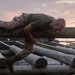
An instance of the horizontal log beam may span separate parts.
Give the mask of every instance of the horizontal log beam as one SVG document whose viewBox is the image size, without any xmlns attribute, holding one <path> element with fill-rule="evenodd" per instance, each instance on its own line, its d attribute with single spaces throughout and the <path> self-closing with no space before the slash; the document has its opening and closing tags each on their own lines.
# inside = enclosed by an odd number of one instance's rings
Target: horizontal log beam
<svg viewBox="0 0 75 75">
<path fill-rule="evenodd" d="M 37 55 L 30 53 L 32 54 L 30 54 L 26 57 L 23 59 L 25 60 L 36 67 L 43 67 L 47 66 L 47 60 Z M 14 45 L 12 45 L 9 47 L 11 51 L 17 54 L 18 53 L 21 51 L 22 51 L 22 49 Z"/>
<path fill-rule="evenodd" d="M 75 67 L 75 56 L 74 55 L 70 55 L 60 52 L 49 49 L 43 48 L 35 45 L 34 47 L 34 51 L 39 54 L 41 54 L 48 57 L 55 59 L 61 62 Z"/>
<path fill-rule="evenodd" d="M 36 32 L 32 35 L 34 35 L 35 38 L 35 36 L 41 38 L 47 38 L 51 37 L 60 38 L 75 38 L 75 33 L 74 35 L 75 31 L 75 27 L 67 27 L 62 30 L 62 31 L 54 33 L 55 32 L 50 31 L 46 31 L 40 32 L 41 33 Z"/>
<path fill-rule="evenodd" d="M 14 75 L 23 75 L 27 74 L 25 75 L 30 74 L 30 75 L 33 74 L 75 74 L 75 68 L 71 67 L 67 65 L 48 65 L 48 66 L 44 68 L 40 68 L 40 69 L 30 65 L 26 65 L 28 66 L 14 66 Z M 2 68 L 4 69 L 0 68 L 0 75 L 11 75 L 8 69 L 4 68 L 6 69 Z"/>
<path fill-rule="evenodd" d="M 35 45 L 34 48 L 34 52 L 35 52 L 42 55 L 55 59 L 61 62 L 75 67 L 75 63 L 74 65 L 75 61 L 75 56 L 73 55 L 66 54 L 58 51 L 55 51 L 55 48 L 57 47 L 51 46 L 52 49 L 48 49 L 38 46 Z M 18 43 L 23 45 L 25 44 L 18 42 L 20 41 L 15 41 Z M 39 44 L 41 44 L 40 42 Z M 44 45 L 45 45 L 45 44 L 44 43 Z M 53 51 L 53 49 L 54 49 L 54 50 Z"/>
<path fill-rule="evenodd" d="M 0 68 L 6 68 L 7 67 L 5 61 L 6 58 L 0 53 Z"/>
<path fill-rule="evenodd" d="M 5 59 L 5 58 L 0 52 L 0 59 Z"/>
<path fill-rule="evenodd" d="M 43 46 L 53 50 L 56 51 L 62 52 L 68 54 L 75 55 L 75 49 L 65 46 L 66 45 L 58 46 L 59 45 L 54 46 L 42 43 L 38 42 L 37 41 L 37 45 Z M 24 43 L 22 43 L 18 41 L 15 42 L 18 43 L 24 46 Z"/>
<path fill-rule="evenodd" d="M 75 49 L 72 48 L 64 45 L 60 46 L 59 45 L 61 44 L 59 44 L 55 46 L 50 45 L 42 43 L 37 42 L 38 45 L 44 46 L 53 50 L 61 52 L 68 54 L 75 55 Z M 20 44 L 24 45 L 25 44 L 21 43 Z M 19 43 L 18 41 L 16 42 Z"/>
<path fill-rule="evenodd" d="M 58 51 L 68 54 L 75 55 L 75 49 L 71 48 L 64 47 L 60 46 L 55 46 L 55 50 Z"/>
<path fill-rule="evenodd" d="M 47 60 L 37 55 L 30 53 L 32 54 L 30 54 L 26 57 L 23 59 L 25 60 L 36 67 L 43 67 L 47 66 Z M 14 45 L 9 45 L 1 41 L 0 42 L 0 43 L 8 47 L 9 47 L 9 48 L 13 53 L 17 54 L 22 51 L 22 49 Z"/>
<path fill-rule="evenodd" d="M 50 65 L 60 65 L 62 64 L 58 61 L 51 58 L 45 57 L 46 56 L 42 57 L 47 60 L 47 64 Z M 8 56 L 13 55 L 11 51 L 10 53 L 10 50 L 0 50 L 0 53 L 4 55 L 4 56 L 8 55 L 10 55 Z M 25 60 L 24 59 L 24 61 L 25 61 Z"/>
<path fill-rule="evenodd" d="M 72 33 L 75 33 L 75 28 L 73 27 L 71 28 L 67 27 L 65 28 L 60 32 L 56 33 L 55 33 L 51 31 L 41 31 L 43 32 L 40 31 L 36 32 L 32 32 L 33 36 L 33 37 L 38 38 L 47 38 L 51 37 L 60 38 L 75 38 L 75 34 Z M 17 38 L 15 37 L 19 38 L 23 37 L 24 38 L 26 36 L 24 32 L 23 33 L 23 28 L 19 28 L 21 29 L 10 30 L 12 31 L 6 31 L 2 29 L 0 29 L 0 37 L 8 37 Z"/>
<path fill-rule="evenodd" d="M 51 58 L 46 57 L 42 57 L 47 60 L 47 64 L 50 65 L 60 65 L 61 63 L 60 62 L 55 60 Z M 0 54 L 1 53 L 6 56 L 6 55 L 10 55 L 8 56 L 13 55 L 11 51 L 10 53 L 10 50 L 0 50 Z"/>
<path fill-rule="evenodd" d="M 54 59 L 44 56 L 42 57 L 44 58 L 48 61 L 48 65 L 61 65 L 62 63 Z"/>
<path fill-rule="evenodd" d="M 0 53 L 5 56 L 9 56 L 7 55 L 11 56 L 12 55 L 13 56 L 14 55 L 13 52 L 12 52 L 9 50 L 0 50 Z"/>
</svg>

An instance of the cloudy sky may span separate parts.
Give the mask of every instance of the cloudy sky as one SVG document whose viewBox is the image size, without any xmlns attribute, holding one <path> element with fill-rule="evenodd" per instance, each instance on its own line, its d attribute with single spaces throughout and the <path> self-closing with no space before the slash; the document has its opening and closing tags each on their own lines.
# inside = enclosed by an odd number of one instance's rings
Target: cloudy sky
<svg viewBox="0 0 75 75">
<path fill-rule="evenodd" d="M 20 15 L 22 13 L 42 13 L 50 15 L 56 18 L 57 18 L 61 17 L 65 19 L 66 21 L 67 26 L 72 27 L 72 26 L 75 27 L 75 0 L 0 0 L 0 20 L 8 21 L 12 20 L 13 17 L 16 16 Z"/>
</svg>

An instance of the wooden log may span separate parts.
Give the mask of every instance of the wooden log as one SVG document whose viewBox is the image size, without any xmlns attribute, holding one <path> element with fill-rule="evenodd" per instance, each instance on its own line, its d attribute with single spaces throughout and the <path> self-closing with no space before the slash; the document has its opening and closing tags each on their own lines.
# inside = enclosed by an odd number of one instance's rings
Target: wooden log
<svg viewBox="0 0 75 75">
<path fill-rule="evenodd" d="M 70 55 L 66 54 L 53 50 L 54 48 L 53 47 L 52 45 L 51 48 L 53 48 L 53 49 L 48 49 L 40 47 L 35 45 L 34 48 L 34 52 L 35 52 L 42 55 L 55 59 L 63 63 L 73 66 L 75 66 L 75 56 L 74 55 Z M 25 44 L 18 42 L 20 41 L 15 41 L 18 43 L 23 45 Z M 45 44 L 44 43 L 44 45 L 45 45 Z"/>
<path fill-rule="evenodd" d="M 70 41 L 68 46 L 75 49 L 75 44 L 73 40 L 71 43 Z"/>
<path fill-rule="evenodd" d="M 38 45 L 44 46 L 53 50 L 61 52 L 68 54 L 75 55 L 75 49 L 72 48 L 67 46 L 61 45 L 63 46 L 57 46 L 59 45 L 53 46 L 42 43 L 37 42 Z M 25 44 L 21 43 L 20 44 L 24 45 Z M 16 42 L 19 43 L 18 41 Z"/>
<path fill-rule="evenodd" d="M 47 45 L 59 46 L 67 46 L 62 44 L 61 44 L 53 41 L 52 41 Z M 65 41 L 65 43 L 66 43 L 66 42 Z"/>
<path fill-rule="evenodd" d="M 60 38 L 75 38 L 75 34 L 71 34 L 74 33 L 75 33 L 75 28 L 73 27 L 67 27 L 62 30 L 63 31 L 58 32 L 54 32 L 50 30 L 51 31 L 41 31 L 43 32 L 39 31 L 35 32 L 35 31 L 32 32 L 33 36 L 33 37 L 38 38 L 47 38 L 51 37 Z M 21 38 L 21 37 L 25 38 L 26 35 L 25 34 L 23 30 L 23 28 L 20 28 L 9 31 L 6 31 L 0 28 L 0 37 L 11 37 L 16 38 L 14 37 Z"/>
<path fill-rule="evenodd" d="M 75 74 L 75 68 L 72 67 L 67 65 L 49 65 L 44 68 L 40 68 L 40 69 L 30 65 L 26 65 L 28 66 L 14 66 L 14 75 L 23 75 L 27 74 L 25 75 L 30 74 L 30 75 L 33 74 Z M 10 73 L 8 69 L 2 69 L 1 67 L 0 71 L 0 75 L 10 75 Z"/>
<path fill-rule="evenodd" d="M 51 65 L 56 65 L 59 64 L 57 65 L 61 64 L 62 64 L 62 63 L 58 61 L 51 58 L 49 58 L 45 56 L 42 57 L 45 58 L 47 60 L 48 64 L 49 65 L 53 64 Z M 25 44 L 18 41 L 15 42 L 20 44 L 23 45 Z M 38 41 L 37 43 L 39 44 Z M 42 44 L 41 42 L 40 44 Z M 49 60 L 49 61 L 48 62 L 48 60 Z"/>
<path fill-rule="evenodd" d="M 7 67 L 5 61 L 6 58 L 0 53 L 0 68 L 6 68 Z"/>
<path fill-rule="evenodd" d="M 63 46 L 65 45 L 60 46 L 56 45 L 56 46 L 49 45 L 42 43 L 37 42 L 38 45 L 44 46 L 53 50 L 61 52 L 68 54 L 75 55 L 75 49 L 71 48 L 72 47 Z M 24 44 L 17 41 L 16 42 L 21 44 L 24 45 Z"/>
<path fill-rule="evenodd" d="M 46 56 L 42 57 L 47 60 L 47 64 L 50 65 L 60 65 L 61 63 L 60 62 L 55 60 L 51 58 L 45 57 Z M 12 55 L 13 56 L 12 52 L 11 52 L 8 50 L 0 50 L 0 53 L 6 56 L 8 55 L 11 56 Z"/>
<path fill-rule="evenodd" d="M 46 47 L 49 48 L 54 49 L 54 46 L 48 45 L 43 43 L 37 42 L 36 41 L 36 45 L 38 45 L 42 47 Z M 20 42 L 21 41 L 17 41 L 15 42 L 24 46 L 24 43 Z"/>
<path fill-rule="evenodd" d="M 11 56 L 9 55 L 15 55 L 9 50 L 0 50 L 0 53 L 5 56 L 7 55 Z"/>
<path fill-rule="evenodd" d="M 10 54 L 10 51 L 8 50 L 0 50 L 0 53 L 5 54 Z"/>
<path fill-rule="evenodd" d="M 66 54 L 56 51 L 49 49 L 43 48 L 35 45 L 34 47 L 34 51 L 45 56 L 55 59 L 63 63 L 73 66 L 75 66 L 75 56 L 74 55 L 70 55 Z"/>
<path fill-rule="evenodd" d="M 61 65 L 62 63 L 54 59 L 44 56 L 42 57 L 45 58 L 47 61 L 49 66 L 50 65 Z"/>
<path fill-rule="evenodd" d="M 64 51 L 59 49 L 58 51 L 55 46 L 48 45 L 43 43 L 39 43 L 38 41 L 37 44 L 41 45 L 46 47 L 52 49 L 52 50 L 57 50 L 57 51 L 64 52 L 66 53 L 65 50 Z M 22 42 L 16 41 L 18 43 L 22 45 L 24 45 L 24 43 L 21 43 Z M 67 53 L 70 53 L 70 52 L 67 52 Z M 67 48 L 65 47 L 65 48 Z M 62 49 L 63 49 L 63 48 Z M 74 51 L 74 50 L 73 50 Z M 36 52 L 36 51 L 35 52 Z M 72 53 L 72 52 L 71 52 Z"/>
<path fill-rule="evenodd" d="M 30 53 L 32 54 L 30 54 L 26 57 L 24 59 L 36 67 L 43 67 L 47 66 L 47 60 L 37 55 Z M 22 52 L 22 49 L 14 45 L 9 45 L 1 41 L 0 42 L 0 43 L 10 48 L 10 50 L 16 54 L 20 52 L 21 50 Z"/>
<path fill-rule="evenodd" d="M 0 59 L 5 59 L 5 58 L 0 52 Z"/>
<path fill-rule="evenodd" d="M 30 53 L 27 57 L 23 58 L 28 62 L 35 66 L 36 67 L 43 67 L 47 66 L 47 60 L 37 55 L 31 53 L 31 55 Z M 21 51 L 22 51 L 22 49 L 14 45 L 10 45 L 12 46 L 9 46 L 10 50 L 15 53 L 17 54 L 18 53 Z"/>
<path fill-rule="evenodd" d="M 60 46 L 55 46 L 55 50 L 58 51 L 68 54 L 75 55 L 75 49 L 71 48 L 64 47 Z"/>
</svg>

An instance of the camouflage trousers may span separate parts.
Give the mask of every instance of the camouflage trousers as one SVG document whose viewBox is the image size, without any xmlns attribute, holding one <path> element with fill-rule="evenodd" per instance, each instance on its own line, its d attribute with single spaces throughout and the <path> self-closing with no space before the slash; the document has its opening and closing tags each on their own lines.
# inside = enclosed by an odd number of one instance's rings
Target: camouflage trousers
<svg viewBox="0 0 75 75">
<path fill-rule="evenodd" d="M 14 17 L 11 21 L 8 22 L 0 20 L 0 27 L 6 30 L 12 30 L 18 27 L 26 26 L 26 21 L 27 23 L 28 17 L 29 15 L 25 13 L 22 13 L 22 15 Z"/>
<path fill-rule="evenodd" d="M 12 21 L 8 22 L 2 21 L 0 19 L 0 27 L 6 30 L 12 30 L 18 27 L 26 26 L 26 23 L 28 19 L 28 14 L 23 13 L 23 14 L 17 17 L 14 17 Z M 25 37 L 24 40 L 24 47 L 22 51 L 14 56 L 14 57 L 16 60 L 14 61 L 19 61 L 20 60 L 26 56 L 33 52 L 33 43 L 30 42 L 28 38 Z"/>
<path fill-rule="evenodd" d="M 16 60 L 17 61 L 18 61 L 29 55 L 29 54 L 33 52 L 34 49 L 33 48 L 34 44 L 30 42 L 28 38 L 24 38 L 24 46 L 23 50 L 14 56 L 14 57 Z"/>
</svg>

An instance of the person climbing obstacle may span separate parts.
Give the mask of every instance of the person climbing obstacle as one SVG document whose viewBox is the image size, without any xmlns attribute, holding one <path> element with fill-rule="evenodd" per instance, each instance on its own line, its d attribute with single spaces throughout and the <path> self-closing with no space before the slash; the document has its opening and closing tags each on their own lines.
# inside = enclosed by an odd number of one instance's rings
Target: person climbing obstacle
<svg viewBox="0 0 75 75">
<path fill-rule="evenodd" d="M 9 32 L 9 31 L 13 30 L 14 32 L 14 29 L 19 29 L 17 28 L 23 27 L 23 30 L 26 36 L 24 39 L 24 46 L 23 50 L 14 56 L 11 57 L 7 59 L 5 59 L 5 62 L 11 73 L 13 73 L 13 63 L 15 63 L 17 61 L 21 60 L 25 57 L 29 55 L 29 54 L 33 52 L 33 47 L 36 41 L 36 40 L 37 39 L 33 38 L 32 31 L 40 31 L 51 30 L 55 32 L 60 31 L 64 28 L 65 28 L 66 24 L 65 19 L 61 18 L 56 19 L 53 17 L 52 16 L 41 13 L 36 13 L 38 14 L 34 13 L 26 14 L 28 13 L 22 13 L 22 15 L 18 16 L 13 18 L 12 21 L 7 22 L 5 21 L 0 20 L 0 28 L 1 28 Z M 50 38 L 47 39 L 51 40 L 53 38 L 48 39 Z"/>
</svg>

